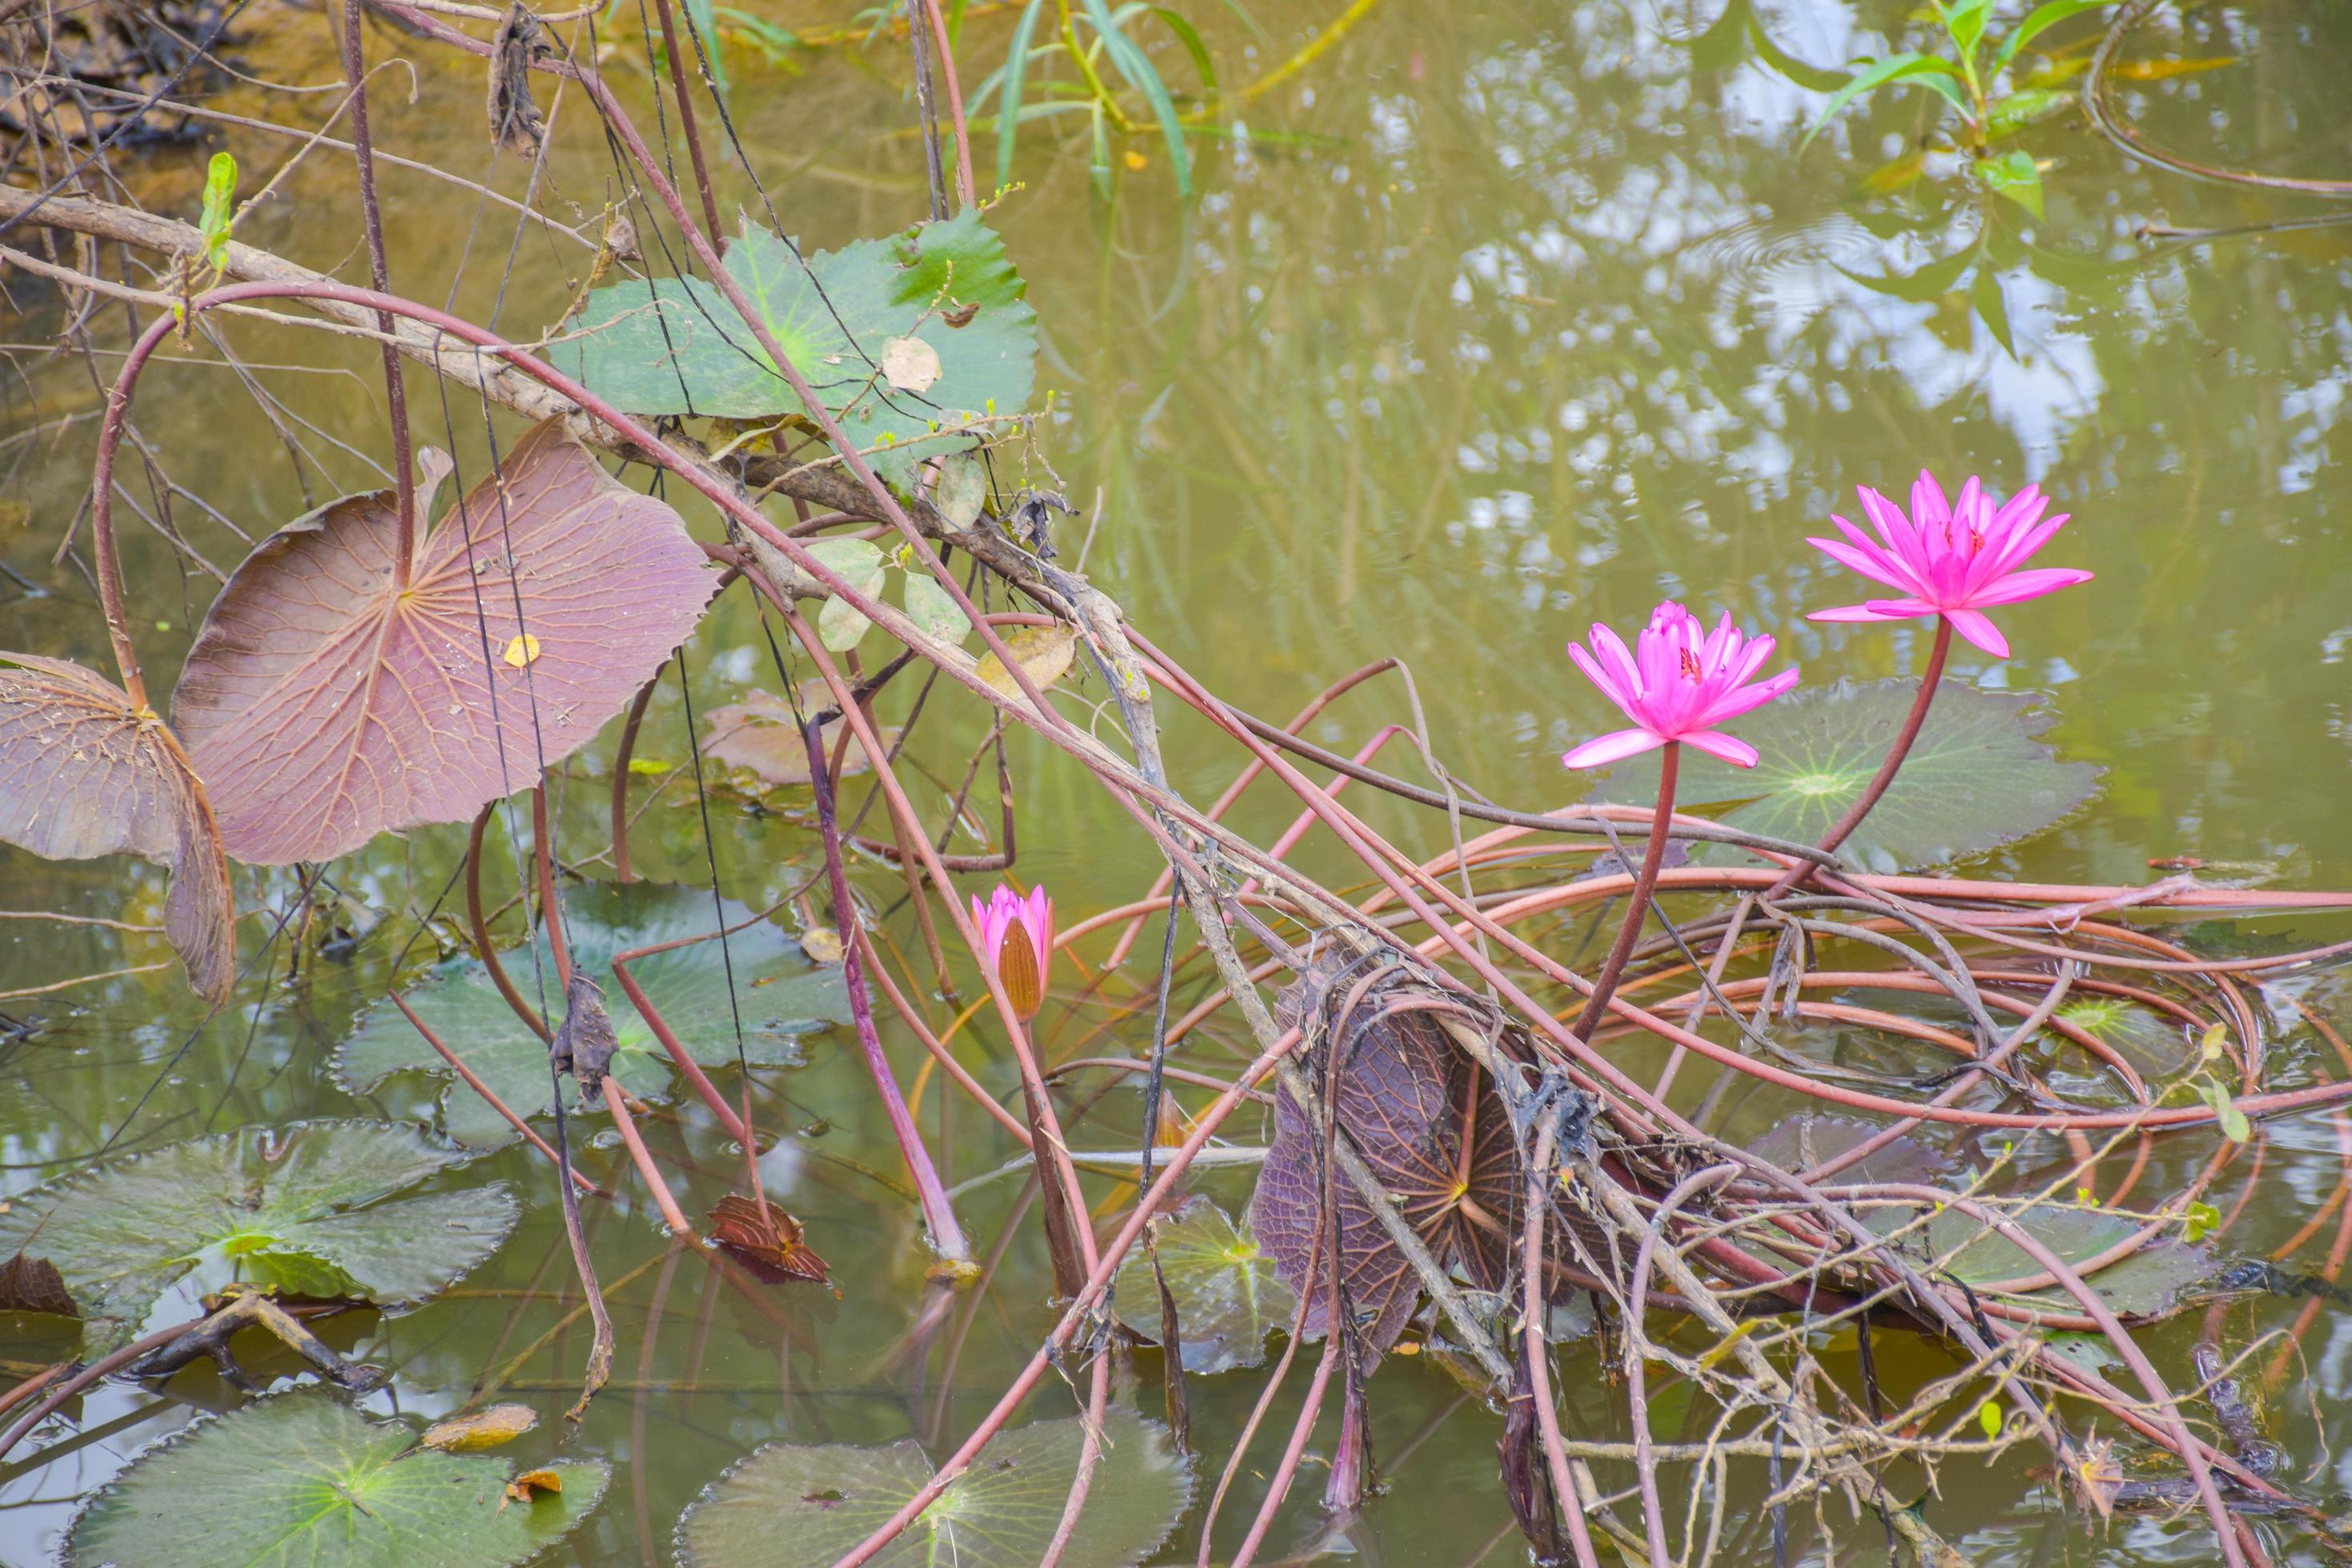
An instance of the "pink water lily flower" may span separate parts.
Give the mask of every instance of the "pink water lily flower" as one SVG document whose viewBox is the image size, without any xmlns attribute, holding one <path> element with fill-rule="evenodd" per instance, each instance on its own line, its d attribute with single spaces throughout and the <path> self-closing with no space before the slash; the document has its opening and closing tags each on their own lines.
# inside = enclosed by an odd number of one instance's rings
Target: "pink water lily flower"
<svg viewBox="0 0 2352 1568">
<path fill-rule="evenodd" d="M 1910 516 L 1872 488 L 1856 487 L 1863 508 L 1880 536 L 1875 541 L 1842 517 L 1832 515 L 1844 540 L 1810 539 L 1810 542 L 1851 570 L 1905 595 L 1813 613 L 1807 617 L 1817 622 L 1878 622 L 1940 614 L 1966 640 L 1996 658 L 2009 657 L 2009 645 L 1983 610 L 2030 599 L 2091 580 L 2088 571 L 2053 568 L 2017 569 L 2069 520 L 2066 514 L 2042 520 L 2049 500 L 2031 485 L 1997 508 L 1974 476 L 1966 480 L 1956 503 L 1949 504 L 1935 479 L 1924 469 L 1912 488 Z"/>
<path fill-rule="evenodd" d="M 1043 1006 L 1055 936 L 1053 904 L 1041 883 L 1024 896 L 1000 883 L 985 904 L 978 895 L 971 896 L 971 915 L 979 935 L 981 960 L 993 971 L 1005 991 L 1016 1016 L 1025 1021 L 1034 1017 Z"/>
<path fill-rule="evenodd" d="M 1571 642 L 1567 650 L 1577 666 L 1636 726 L 1602 735 L 1567 752 L 1562 760 L 1568 768 L 1596 768 L 1674 742 L 1684 742 L 1737 766 L 1753 767 L 1759 756 L 1751 745 L 1712 728 L 1781 695 L 1797 683 L 1799 671 L 1792 668 L 1755 684 L 1747 684 L 1777 646 L 1769 635 L 1746 639 L 1727 613 L 1711 635 L 1697 617 L 1677 602 L 1660 603 L 1633 651 L 1605 625 L 1591 627 L 1591 650 Z"/>
</svg>

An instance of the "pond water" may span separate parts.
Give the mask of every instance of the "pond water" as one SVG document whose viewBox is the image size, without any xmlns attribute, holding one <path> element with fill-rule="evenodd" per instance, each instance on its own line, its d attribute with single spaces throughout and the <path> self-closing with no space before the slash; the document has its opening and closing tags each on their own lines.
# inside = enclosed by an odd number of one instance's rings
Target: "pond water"
<svg viewBox="0 0 2352 1568">
<path fill-rule="evenodd" d="M 1906 5 L 1630 0 L 1503 5 L 1379 0 L 1325 53 L 1229 110 L 1232 135 L 1194 140 L 1196 200 L 1180 202 L 1155 136 L 1119 137 L 1097 182 L 1087 137 L 1045 120 L 1024 134 L 996 225 L 1041 316 L 1042 451 L 1076 509 L 1059 541 L 1147 635 L 1234 704 L 1278 721 L 1360 665 L 1402 659 L 1444 765 L 1495 799 L 1542 810 L 1583 793 L 1558 753 L 1613 720 L 1561 655 L 1594 619 L 1628 626 L 1667 593 L 1779 637 L 1812 683 L 1916 673 L 1926 628 L 1811 626 L 1801 613 L 1854 596 L 1804 540 L 1863 483 L 1896 490 L 1919 468 L 2045 489 L 2074 519 L 2048 559 L 2097 573 L 2089 585 L 2005 614 L 2013 658 L 1956 650 L 1958 679 L 2049 699 L 2058 752 L 2105 770 L 2096 797 L 2061 824 L 1963 868 L 2047 881 L 2138 883 L 2169 857 L 2302 887 L 2352 888 L 2352 489 L 2332 458 L 2352 387 L 2352 226 L 2281 226 L 2343 206 L 2185 176 L 2126 156 L 2067 106 L 2021 140 L 2047 166 L 2039 216 L 1927 161 L 1901 179 L 1938 100 L 1879 93 L 1801 146 L 1825 98 L 1770 66 L 1769 53 L 1832 70 L 1906 31 Z M 572 1121 L 582 1168 L 615 1194 L 585 1215 L 621 1343 L 614 1378 L 563 1450 L 611 1461 L 610 1491 L 559 1556 L 582 1563 L 666 1562 L 681 1511 L 762 1442 L 951 1444 L 990 1406 L 1046 1326 L 1051 1268 L 1019 1176 L 977 1182 L 958 1205 L 993 1274 L 927 1342 L 914 1340 L 928 1255 L 851 1037 L 803 1035 L 804 1066 L 756 1068 L 767 1191 L 802 1217 L 834 1283 L 748 1299 L 666 1235 L 602 1114 Z M 99 925 L 0 921 L 0 1163 L 10 1189 L 207 1132 L 328 1117 L 434 1118 L 445 1080 L 409 1074 L 354 1095 L 333 1058 L 389 984 L 457 948 L 461 827 L 391 837 L 331 868 L 323 916 L 272 938 L 298 885 L 285 871 L 240 879 L 244 977 L 233 1006 L 205 1026 L 160 942 Z M 140 387 L 136 436 L 186 495 L 170 514 L 195 553 L 221 567 L 316 500 L 377 483 L 389 457 L 372 350 L 244 323 L 233 340 L 280 406 L 287 441 L 208 348 L 170 349 Z M 2126 44 L 2114 100 L 2151 144 L 2212 165 L 2337 180 L 2352 170 L 2352 14 L 2325 0 L 2166 8 Z M 436 1184 L 509 1184 L 523 1217 L 497 1255 L 417 1310 L 330 1320 L 329 1342 L 394 1374 L 369 1408 L 435 1415 L 509 1398 L 540 1410 L 525 1458 L 554 1454 L 589 1342 L 549 1168 L 516 1145 Z M 926 204 L 901 40 L 802 49 L 783 69 L 739 47 L 729 57 L 736 130 L 790 230 L 819 248 L 903 227 Z M 37 353 L 64 323 L 58 296 L 14 276 L 0 646 L 109 665 L 92 586 L 51 557 L 81 506 L 121 308 L 97 312 L 97 360 Z M 1261 1560 L 1326 1550 L 1394 1567 L 1522 1560 L 1495 1471 L 1497 1423 L 1427 1358 L 1389 1360 L 1372 1384 L 1374 1447 L 1388 1490 L 1335 1540 L 1318 1516 L 1328 1421 Z M 590 253 L 412 170 L 384 172 L 394 286 L 522 336 L 559 321 Z M 28 1565 L 55 1556 L 78 1504 L 146 1444 L 243 1396 L 201 1363 L 160 1391 L 106 1386 L 0 1467 L 0 1555 Z M 2018 1451 L 2001 1465 L 1950 1464 L 1927 1515 L 1976 1563 L 2212 1561 L 2203 1522 L 2138 1515 L 2087 1533 Z M 1075 766 L 1015 737 L 1021 875 L 1052 887 L 1065 923 L 1141 895 L 1159 863 L 1127 816 Z M 375 79 L 380 144 L 520 196 L 528 167 L 486 148 L 478 63 L 379 31 L 370 53 L 416 60 Z M 2276 1121 L 2217 1186 L 2231 1255 L 2263 1256 L 2316 1215 L 2346 1168 L 2327 1114 Z M 2293 1475 L 2332 1513 L 2352 1489 L 2333 1450 L 2352 1378 L 2352 1318 L 2326 1303 L 2276 1384 L 2249 1380 Z M 803 800 L 773 813 L 715 795 L 710 852 L 729 898 L 822 924 L 821 858 Z M 316 154 L 239 235 L 316 268 L 365 275 L 347 165 Z M 0 847 L 5 906 L 144 923 L 159 917 L 161 874 L 121 861 L 51 863 Z M 166 689 L 215 584 L 126 515 L 134 627 L 157 689 Z M 1335 18 L 1338 5 L 1185 6 L 1229 90 L 1270 73 Z M 1047 1057 L 1135 1056 L 1155 931 L 1118 977 L 1039 1021 Z M 697 711 L 776 681 L 758 619 L 730 594 L 688 655 Z M 571 223 L 622 190 L 580 100 L 542 95 L 557 128 L 539 200 Z M 641 876 L 709 886 L 692 784 L 648 774 L 634 845 Z M 656 1107 L 647 1137 L 694 1213 L 738 1174 L 726 1137 L 692 1100 Z M 314 87 L 335 74 L 316 12 L 260 6 L 237 58 L 271 80 Z M 579 754 L 561 793 L 558 846 L 589 878 L 605 877 L 611 732 Z M 2297 1082 L 2328 1054 L 2284 997 L 2352 1026 L 2352 986 L 2326 973 L 2284 981 L 2270 1002 L 2274 1075 Z M 1393 673 L 1343 699 L 1306 732 L 1344 752 L 1413 710 Z M 1192 1424 L 1213 1479 L 1263 1373 L 1194 1378 Z M 115 164 L 145 205 L 193 215 L 202 154 L 162 148 Z M 1573 1430 L 1623 1440 L 1623 1394 L 1601 1356 L 1563 1361 Z M 854 873 L 903 976 L 928 969 L 897 873 L 869 862 Z M 482 471 L 481 412 L 411 378 L 416 432 Z M 1207 802 L 1240 765 L 1234 748 L 1171 715 L 1173 784 Z M 1014 1145 L 961 1099 L 938 1137 L 958 1183 L 996 1172 Z M 970 711 L 940 723 L 916 762 L 939 812 L 982 729 Z M 1725 1562 L 1769 1562 L 1759 1467 L 1735 1471 Z M 968 91 L 1003 58 L 1016 7 L 973 5 L 958 41 Z M 0 1323 L 11 1381 L 73 1350 L 59 1323 Z M 1132 1147 L 1140 1100 L 1118 1086 L 1076 1128 L 1082 1149 Z M 215 106 L 308 127 L 333 100 L 236 86 Z M 1276 1451 L 1263 1436 L 1220 1519 L 1217 1555 L 1239 1543 Z M 2258 1296 L 2229 1306 L 2221 1336 L 2235 1350 L 2294 1321 L 2301 1302 Z M 2158 1142 L 2141 1194 L 2172 1191 L 2212 1150 L 2205 1133 Z M 607 69 L 653 125 L 636 24 L 609 31 Z M 684 766 L 688 733 L 673 689 L 649 719 L 639 755 Z M 1009 1097 L 1013 1070 L 984 1014 L 958 1037 L 975 1072 Z M 2209 931 L 2214 941 L 2324 942 L 2343 924 L 2318 917 Z M 1828 1500 L 1839 1562 L 1875 1557 L 1877 1522 Z M 1192 1066 L 1229 1071 L 1248 1037 L 1223 1020 L 1192 1037 Z M 1895 1335 L 1878 1345 L 1891 1380 L 1931 1376 L 1943 1352 Z M 1407 849 L 1441 851 L 1443 821 L 1364 806 Z M 152 1309 L 173 1322 L 229 1268 L 210 1258 Z M 1722 1125 L 1750 1137 L 1789 1115 L 1789 1100 L 1733 1100 Z M 293 142 L 229 129 L 247 171 L 274 168 Z M 1266 843 L 1290 812 L 1261 792 L 1232 819 Z M 984 783 L 955 848 L 985 849 L 995 811 Z M 1353 864 L 1308 837 L 1298 863 L 1343 887 Z M 2093 17 L 2043 40 L 2079 66 L 2098 35 Z M 1237 1211 L 1251 1173 L 1224 1168 L 1197 1184 Z M 2184 1367 L 2197 1314 L 2148 1338 Z M 1197 1508 L 1158 1560 L 1194 1560 Z M 885 1017 L 902 1080 L 922 1051 Z M 257 1378 L 294 1378 L 298 1363 L 255 1350 Z M 1161 32 L 1153 57 L 1188 83 L 1184 53 Z M 730 159 L 721 205 L 759 200 Z M 1143 1409 L 1157 1410 L 1158 1355 L 1142 1351 Z M 752 5 L 798 28 L 844 18 Z M 2318 1560 L 2306 1537 L 2280 1535 L 2282 1561 Z M 1090 679 L 1070 687 L 1073 715 L 1106 700 Z M 2289 1266 L 2321 1268 L 2331 1224 Z M 1050 1377 L 1036 1414 L 1072 1407 Z M 1402 741 L 1383 764 L 1423 777 Z M 1267 1427 L 1287 1432 L 1297 1377 Z"/>
</svg>

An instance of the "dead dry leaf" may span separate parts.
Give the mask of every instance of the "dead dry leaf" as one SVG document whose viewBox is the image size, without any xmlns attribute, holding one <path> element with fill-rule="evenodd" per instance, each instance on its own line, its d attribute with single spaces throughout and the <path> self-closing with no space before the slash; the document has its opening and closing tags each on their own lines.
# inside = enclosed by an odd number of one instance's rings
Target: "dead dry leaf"
<svg viewBox="0 0 2352 1568">
<path fill-rule="evenodd" d="M 426 1430 L 419 1440 L 424 1447 L 451 1453 L 471 1452 L 499 1447 L 535 1428 L 538 1421 L 537 1411 L 526 1405 L 509 1403 L 488 1406 L 481 1410 L 436 1424 Z"/>
<path fill-rule="evenodd" d="M 908 336 L 889 339 L 884 343 L 879 370 L 887 383 L 895 390 L 918 395 L 925 392 L 941 377 L 942 364 L 937 350 L 919 337 Z"/>
<path fill-rule="evenodd" d="M 1020 668 L 1041 691 L 1051 687 L 1068 672 L 1074 661 L 1076 640 L 1076 633 L 1066 626 L 1057 625 L 1046 626 L 1022 626 L 1003 639 Z M 1022 697 L 1021 687 L 992 650 L 978 658 L 976 672 L 981 679 L 1009 697 Z"/>
</svg>

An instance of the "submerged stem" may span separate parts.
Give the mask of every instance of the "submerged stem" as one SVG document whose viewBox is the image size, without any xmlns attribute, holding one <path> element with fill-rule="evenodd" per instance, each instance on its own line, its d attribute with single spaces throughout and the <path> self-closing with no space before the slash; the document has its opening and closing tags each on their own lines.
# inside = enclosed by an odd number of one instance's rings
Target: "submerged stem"
<svg viewBox="0 0 2352 1568">
<path fill-rule="evenodd" d="M 1640 931 L 1661 870 L 1677 782 L 1680 742 L 1669 740 L 1663 748 L 1657 799 L 1642 864 L 1629 895 L 1625 917 L 1601 972 L 1571 1031 L 1579 1040 L 1589 1040 L 1618 984 Z"/>
</svg>

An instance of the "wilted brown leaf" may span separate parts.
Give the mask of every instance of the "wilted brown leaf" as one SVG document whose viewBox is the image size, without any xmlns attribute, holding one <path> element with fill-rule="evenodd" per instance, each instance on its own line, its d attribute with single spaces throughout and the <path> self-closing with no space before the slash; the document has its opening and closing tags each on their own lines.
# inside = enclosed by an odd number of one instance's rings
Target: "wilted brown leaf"
<svg viewBox="0 0 2352 1568">
<path fill-rule="evenodd" d="M 694 626 L 715 582 L 674 510 L 619 484 L 554 420 L 534 428 L 507 452 L 501 472 L 479 482 L 418 542 L 409 588 L 394 587 L 396 518 L 389 491 L 342 499 L 278 531 L 241 563 L 207 616 L 174 693 L 173 717 L 217 805 L 222 839 L 238 858 L 266 864 L 332 859 L 389 828 L 467 820 L 485 803 L 521 788 L 593 738 Z"/>
<path fill-rule="evenodd" d="M 481 1410 L 436 1424 L 426 1430 L 419 1440 L 424 1447 L 447 1452 L 470 1452 L 499 1447 L 535 1428 L 539 1417 L 532 1406 L 509 1403 L 488 1406 Z"/>
<path fill-rule="evenodd" d="M 773 1284 L 791 1277 L 821 1284 L 829 1282 L 828 1266 L 804 1244 L 803 1223 L 770 1200 L 762 1205 L 745 1195 L 730 1193 L 720 1198 L 709 1215 L 716 1240 L 761 1278 Z"/>
<path fill-rule="evenodd" d="M 940 379 L 943 367 L 937 349 L 918 336 L 892 338 L 885 342 L 879 366 L 883 377 L 894 390 L 919 395 L 926 391 Z"/>
<path fill-rule="evenodd" d="M 600 988 L 583 963 L 573 968 L 566 996 L 566 1012 L 551 1047 L 556 1071 L 571 1073 L 578 1083 L 583 1103 L 593 1106 L 601 1101 L 604 1079 L 619 1041 Z"/>
<path fill-rule="evenodd" d="M 746 693 L 742 701 L 709 710 L 704 744 L 705 753 L 723 764 L 749 769 L 769 786 L 806 785 L 811 778 L 805 750 L 790 705 L 770 691 L 756 689 Z M 869 771 L 871 764 L 860 741 L 851 736 L 838 768 L 834 770 L 830 748 L 827 753 L 828 772 L 845 777 Z M 822 709 L 831 706 L 829 694 L 821 687 L 803 695 L 803 705 Z M 883 727 L 881 733 L 886 741 L 896 738 L 896 727 Z M 835 727 L 827 726 L 827 748 L 836 737 Z"/>
<path fill-rule="evenodd" d="M 29 1257 L 20 1250 L 0 1264 L 0 1310 L 37 1312 L 79 1319 L 80 1312 L 56 1266 L 45 1258 Z"/>
<path fill-rule="evenodd" d="M 562 1475 L 553 1469 L 540 1468 L 523 1472 L 513 1478 L 505 1488 L 506 1500 L 528 1504 L 541 1493 L 559 1494 L 563 1490 Z"/>
<path fill-rule="evenodd" d="M 1051 687 L 1069 670 L 1074 660 L 1076 643 L 1076 632 L 1066 626 L 1022 626 L 1003 638 L 1020 668 L 1041 691 Z M 981 679 L 1009 697 L 1019 698 L 1023 695 L 1019 684 L 993 652 L 982 654 L 976 668 Z"/>
<path fill-rule="evenodd" d="M 226 1002 L 236 973 L 235 917 L 226 859 L 208 794 L 176 737 L 152 710 L 134 707 L 125 691 L 87 668 L 67 661 L 0 651 L 0 838 L 50 858 L 84 858 L 119 853 L 137 853 L 171 871 L 164 927 L 196 993 L 215 1005 Z"/>
</svg>

